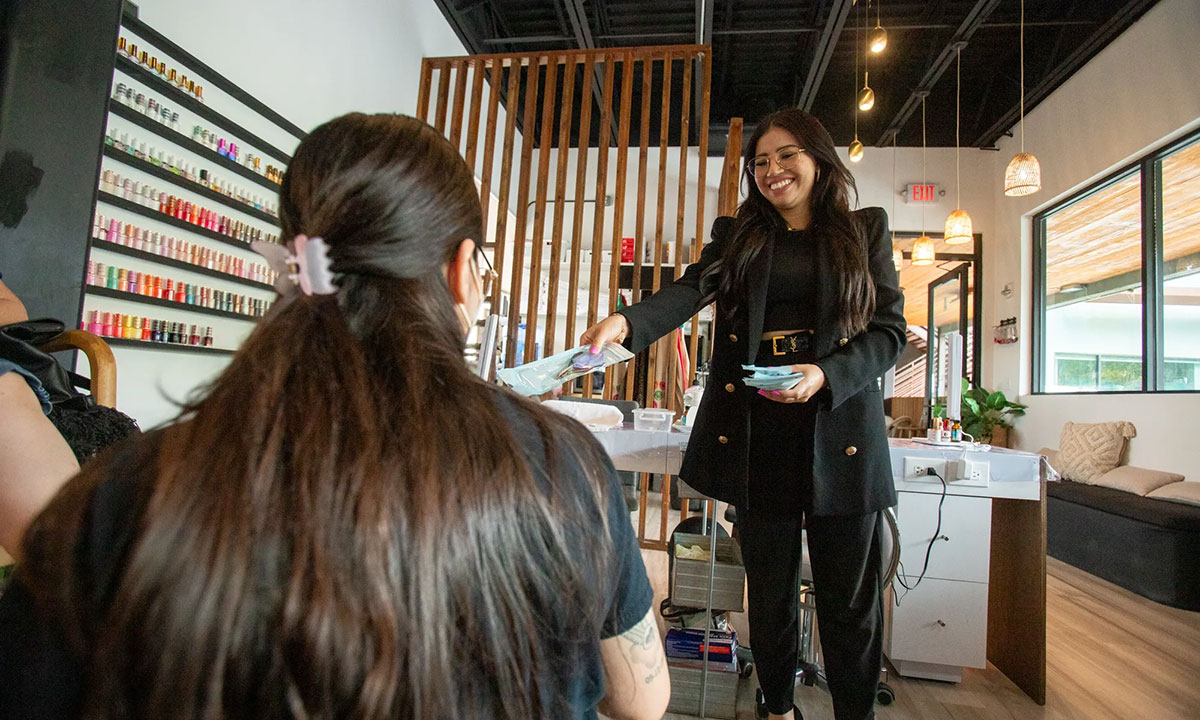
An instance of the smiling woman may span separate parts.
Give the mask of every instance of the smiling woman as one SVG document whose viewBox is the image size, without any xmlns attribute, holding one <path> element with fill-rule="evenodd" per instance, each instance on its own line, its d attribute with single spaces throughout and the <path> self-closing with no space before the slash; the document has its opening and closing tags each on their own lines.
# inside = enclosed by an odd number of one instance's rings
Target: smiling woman
<svg viewBox="0 0 1200 720">
<path fill-rule="evenodd" d="M 750 191 L 733 218 L 719 217 L 712 228 L 713 242 L 675 283 L 591 327 L 580 340 L 596 344 L 620 339 L 637 353 L 715 299 L 717 308 L 709 391 L 703 395 L 679 476 L 696 489 L 735 506 L 748 585 L 750 632 L 765 708 L 773 719 L 796 717 L 792 696 L 798 642 L 795 615 L 802 525 L 807 531 L 827 663 L 837 719 L 860 720 L 870 717 L 881 663 L 882 619 L 875 529 L 877 513 L 895 503 L 878 377 L 894 364 L 905 344 L 905 320 L 885 214 L 878 207 L 851 212 L 848 197 L 855 183 L 835 152 L 832 140 L 816 118 L 800 110 L 785 110 L 764 117 L 746 146 L 745 176 Z M 747 362 L 762 367 L 784 367 L 799 378 L 790 389 L 756 391 L 748 385 L 742 368 Z"/>
</svg>

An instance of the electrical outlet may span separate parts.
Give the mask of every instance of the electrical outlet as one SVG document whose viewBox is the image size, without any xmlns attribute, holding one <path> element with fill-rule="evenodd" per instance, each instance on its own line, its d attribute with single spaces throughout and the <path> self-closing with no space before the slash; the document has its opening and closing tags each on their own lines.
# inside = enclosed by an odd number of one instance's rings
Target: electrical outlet
<svg viewBox="0 0 1200 720">
<path fill-rule="evenodd" d="M 963 485 L 986 487 L 989 485 L 990 477 L 990 467 L 988 461 L 975 461 L 967 460 L 965 476 L 959 483 Z"/>
<path fill-rule="evenodd" d="M 904 480 L 918 482 L 931 482 L 936 483 L 940 482 L 936 476 L 927 473 L 930 469 L 944 477 L 946 472 L 946 461 L 939 458 L 917 457 L 904 457 Z"/>
</svg>

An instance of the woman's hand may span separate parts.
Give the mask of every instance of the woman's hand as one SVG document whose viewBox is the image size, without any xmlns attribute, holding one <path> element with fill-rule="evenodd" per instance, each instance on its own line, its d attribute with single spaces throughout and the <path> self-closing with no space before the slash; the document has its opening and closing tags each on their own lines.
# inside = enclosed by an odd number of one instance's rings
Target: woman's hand
<svg viewBox="0 0 1200 720">
<path fill-rule="evenodd" d="M 630 329 L 628 321 L 623 315 L 616 313 L 608 317 L 589 328 L 580 336 L 580 344 L 589 344 L 598 351 L 606 342 L 613 342 L 620 343 L 624 341 Z"/>
<path fill-rule="evenodd" d="M 775 391 L 759 390 L 758 393 L 771 400 L 784 403 L 806 402 L 826 385 L 825 374 L 819 366 L 811 364 L 795 364 L 791 366 L 792 372 L 802 372 L 804 376 L 797 385 L 788 390 Z"/>
</svg>

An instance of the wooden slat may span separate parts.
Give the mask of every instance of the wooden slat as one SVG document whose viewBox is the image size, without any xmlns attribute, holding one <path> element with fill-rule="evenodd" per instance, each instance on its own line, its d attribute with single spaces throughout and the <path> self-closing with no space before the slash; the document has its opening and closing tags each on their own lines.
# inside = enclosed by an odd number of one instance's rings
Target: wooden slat
<svg viewBox="0 0 1200 720">
<path fill-rule="evenodd" d="M 428 58 L 424 58 L 422 61 L 418 92 L 416 117 L 423 121 L 427 121 L 430 90 L 432 70 L 433 70 L 432 64 Z"/>
<path fill-rule="evenodd" d="M 492 304 L 493 312 L 499 314 L 501 310 L 502 280 L 505 267 L 507 242 L 507 223 L 512 173 L 515 127 L 521 71 L 519 67 L 510 70 L 507 88 L 505 133 L 502 154 L 500 184 L 500 190 L 497 200 L 497 222 L 494 267 L 501 281 L 494 282 Z M 513 349 L 510 337 L 506 347 L 506 364 L 511 362 Z M 521 271 L 520 265 L 516 265 L 513 275 L 519 275 Z M 515 333 L 515 325 L 511 330 Z"/>
<path fill-rule="evenodd" d="M 517 337 L 523 297 L 523 277 L 527 216 L 526 208 L 528 204 L 530 188 L 530 175 L 537 105 L 540 66 L 530 66 L 526 71 L 524 113 L 522 127 L 522 143 L 516 205 L 517 213 L 514 225 L 514 240 L 510 289 L 509 321 L 507 330 L 506 367 L 514 366 Z M 526 346 L 525 359 L 529 359 L 532 347 Z"/>
<path fill-rule="evenodd" d="M 605 210 L 602 200 L 606 195 L 608 168 L 608 160 L 611 138 L 611 110 L 615 79 L 615 64 L 613 55 L 605 56 L 605 72 L 602 97 L 604 104 L 602 109 L 599 128 L 600 138 L 596 184 L 596 195 L 597 199 L 593 225 L 593 239 L 587 322 L 589 328 L 598 321 L 598 303 L 600 291 L 600 275 L 604 232 Z M 584 383 L 584 396 L 588 398 L 592 397 L 592 383 Z M 612 373 L 606 370 L 606 385 Z"/>
<path fill-rule="evenodd" d="M 710 82 L 711 76 L 711 47 L 706 47 L 701 60 L 701 73 L 700 122 L 701 126 L 698 131 L 699 165 L 697 171 L 697 191 L 696 234 L 692 240 L 692 262 L 698 261 L 702 247 L 702 239 L 705 235 L 705 213 L 707 156 L 708 146 L 708 122 L 711 98 Z M 697 351 L 699 334 L 698 315 L 694 315 L 691 322 L 691 331 L 689 341 L 689 353 L 694 366 Z"/>
<path fill-rule="evenodd" d="M 464 157 L 469 167 L 475 172 L 476 162 L 476 151 L 478 143 L 478 131 L 480 119 L 483 113 L 482 102 L 482 90 L 485 71 L 481 64 L 472 62 L 472 85 L 469 108 L 468 125 L 465 141 L 466 145 Z M 488 139 L 493 138 L 492 126 L 488 125 Z"/>
<path fill-rule="evenodd" d="M 741 175 L 741 150 L 743 127 L 743 118 L 732 118 L 730 122 L 729 141 L 726 148 L 722 170 L 722 175 L 718 191 L 718 214 L 723 215 L 732 215 L 736 212 L 738 193 L 738 187 Z"/>
<path fill-rule="evenodd" d="M 450 63 L 439 65 L 437 104 L 435 110 L 435 120 L 434 127 L 440 133 L 445 134 L 451 77 Z"/>
<path fill-rule="evenodd" d="M 675 256 L 675 277 L 682 276 L 685 245 L 685 227 L 687 192 L 687 171 L 691 108 L 692 61 L 685 55 L 683 62 L 683 75 L 681 108 L 680 159 L 678 176 L 679 180 L 677 198 L 676 247 Z M 689 363 L 687 379 L 688 384 L 694 382 L 697 362 L 694 352 L 688 357 Z M 682 503 L 681 520 L 686 516 L 686 503 Z"/>
<path fill-rule="evenodd" d="M 498 103 L 501 92 L 502 74 L 502 66 L 496 64 L 491 70 L 488 104 L 488 114 L 485 127 L 485 140 L 480 179 L 480 193 L 482 213 L 485 225 L 490 225 L 489 212 L 490 208 L 492 171 L 497 131 L 496 125 L 498 118 Z M 494 294 L 499 292 L 502 283 L 497 282 L 493 284 Z M 504 203 L 499 204 L 500 215 L 506 215 Z M 473 147 L 469 147 L 468 151 L 472 160 L 467 161 L 473 166 Z M 502 233 L 497 233 L 496 242 L 502 244 L 503 240 Z M 483 69 L 481 64 L 478 77 L 482 78 Z M 500 267 L 494 264 L 495 271 L 500 272 Z M 496 307 L 494 297 L 492 307 Z"/>
<path fill-rule="evenodd" d="M 453 64 L 453 73 L 455 78 L 454 101 L 449 130 L 449 139 L 452 145 L 461 152 L 461 147 L 460 143 L 463 117 L 468 63 L 466 57 Z"/>
<path fill-rule="evenodd" d="M 581 105 L 579 121 L 579 139 L 576 154 L 576 172 L 571 247 L 568 284 L 568 310 L 566 322 L 566 342 L 571 345 L 577 342 L 576 324 L 578 303 L 580 264 L 583 237 L 582 232 L 585 198 L 585 180 L 587 171 L 590 140 L 591 105 L 595 68 L 593 62 L 583 62 L 582 67 L 583 86 L 579 94 Z M 602 196 L 595 199 L 597 206 L 602 209 L 605 203 Z M 593 264 L 598 265 L 599 258 L 593 258 Z M 594 286 L 590 292 L 596 292 Z"/>
<path fill-rule="evenodd" d="M 563 67 L 564 78 L 557 148 L 557 171 L 555 181 L 555 204 L 551 235 L 551 251 L 548 281 L 546 330 L 543 344 L 545 356 L 549 356 L 557 352 L 556 323 L 559 308 L 558 284 L 560 280 L 563 238 L 563 223 L 567 197 L 566 190 L 567 171 L 570 157 L 570 137 L 573 115 L 576 63 L 571 59 Z M 566 346 L 571 348 L 574 344 L 572 337 L 566 336 Z M 569 304 L 567 309 L 574 309 Z"/>
<path fill-rule="evenodd" d="M 610 265 L 610 278 L 609 313 L 615 312 L 618 295 L 618 274 L 620 263 L 620 252 L 623 229 L 626 182 L 626 173 L 628 162 L 629 130 L 634 62 L 633 52 L 627 50 L 624 54 L 622 65 L 622 78 L 621 105 L 618 126 L 618 138 L 614 222 L 612 238 L 612 261 Z M 609 366 L 606 371 L 605 395 L 607 399 L 615 399 L 614 376 L 613 366 Z"/>
<path fill-rule="evenodd" d="M 645 245 L 644 229 L 645 223 L 646 187 L 648 168 L 648 147 L 652 99 L 653 59 L 640 63 L 642 82 L 639 106 L 640 119 L 638 165 L 634 238 L 633 276 L 631 296 L 631 303 L 641 302 L 641 274 Z M 648 347 L 647 382 L 645 407 L 653 407 L 652 396 L 655 385 L 656 355 L 657 342 Z M 635 362 L 625 363 L 625 382 L 624 393 L 626 401 L 634 398 L 634 374 Z"/>
<path fill-rule="evenodd" d="M 539 147 L 538 168 L 534 200 L 535 210 L 530 252 L 530 274 L 527 310 L 526 314 L 525 357 L 526 362 L 536 359 L 536 348 L 541 282 L 541 261 L 545 242 L 544 237 L 551 146 L 553 137 L 558 66 L 557 62 L 547 62 Z M 532 134 L 534 125 L 526 125 L 527 131 Z"/>
</svg>

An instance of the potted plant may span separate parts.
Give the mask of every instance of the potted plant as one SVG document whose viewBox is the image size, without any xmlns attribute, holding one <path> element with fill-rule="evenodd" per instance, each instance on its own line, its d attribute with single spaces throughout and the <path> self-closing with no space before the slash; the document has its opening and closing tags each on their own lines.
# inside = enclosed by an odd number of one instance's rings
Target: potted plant
<svg viewBox="0 0 1200 720">
<path fill-rule="evenodd" d="M 1019 403 L 1009 401 L 1001 390 L 992 392 L 978 386 L 971 387 L 967 379 L 963 378 L 962 382 L 961 423 L 963 432 L 972 436 L 975 440 L 1001 447 L 1007 447 L 1007 433 L 1013 426 L 1010 418 L 1024 416 L 1027 406 Z M 944 408 L 939 405 L 934 407 L 934 417 L 944 416 Z"/>
</svg>

